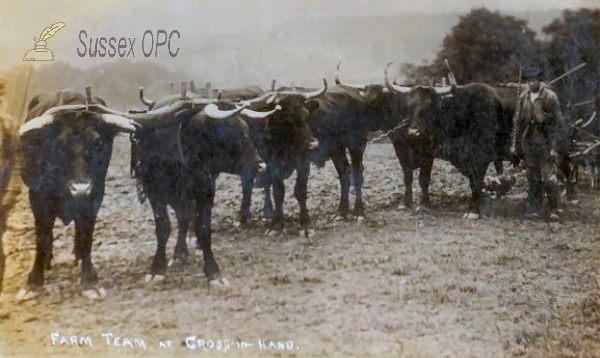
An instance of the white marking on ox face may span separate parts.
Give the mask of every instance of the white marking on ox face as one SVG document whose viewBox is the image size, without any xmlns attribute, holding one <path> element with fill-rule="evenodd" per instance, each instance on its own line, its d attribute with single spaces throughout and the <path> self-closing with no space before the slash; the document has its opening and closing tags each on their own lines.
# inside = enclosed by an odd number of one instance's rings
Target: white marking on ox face
<svg viewBox="0 0 600 358">
<path fill-rule="evenodd" d="M 317 139 L 313 139 L 309 144 L 309 150 L 313 151 L 318 149 L 319 147 L 319 143 Z"/>
<path fill-rule="evenodd" d="M 408 133 L 411 137 L 412 136 L 418 137 L 420 134 L 419 130 L 414 128 L 410 128 L 408 131 Z"/>
<path fill-rule="evenodd" d="M 69 185 L 69 190 L 72 196 L 76 198 L 81 198 L 86 197 L 90 195 L 92 190 L 92 183 L 90 182 L 71 182 Z"/>
<path fill-rule="evenodd" d="M 265 162 L 263 161 L 261 161 L 257 164 L 259 172 L 264 172 L 267 168 L 267 166 Z"/>
</svg>

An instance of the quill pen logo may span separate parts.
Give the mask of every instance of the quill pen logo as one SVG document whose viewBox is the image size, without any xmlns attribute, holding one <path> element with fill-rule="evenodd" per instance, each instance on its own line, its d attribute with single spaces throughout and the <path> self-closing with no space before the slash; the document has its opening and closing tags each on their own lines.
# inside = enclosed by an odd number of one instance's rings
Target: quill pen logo
<svg viewBox="0 0 600 358">
<path fill-rule="evenodd" d="M 66 25 L 66 24 L 62 22 L 58 22 L 44 29 L 39 38 L 33 37 L 34 41 L 36 41 L 34 49 L 31 50 L 26 53 L 22 61 L 53 61 L 54 57 L 52 51 L 46 48 L 47 40 L 54 36 L 55 33 Z"/>
</svg>

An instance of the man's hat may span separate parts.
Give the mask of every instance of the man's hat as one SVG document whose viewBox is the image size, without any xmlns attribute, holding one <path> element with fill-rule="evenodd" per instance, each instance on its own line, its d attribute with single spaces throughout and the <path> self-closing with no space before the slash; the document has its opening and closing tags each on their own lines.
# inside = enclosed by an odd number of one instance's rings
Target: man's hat
<svg viewBox="0 0 600 358">
<path fill-rule="evenodd" d="M 542 72 L 539 68 L 535 67 L 531 67 L 531 68 L 524 69 L 522 72 L 522 79 L 526 81 L 533 80 L 541 80 L 542 78 Z"/>
</svg>

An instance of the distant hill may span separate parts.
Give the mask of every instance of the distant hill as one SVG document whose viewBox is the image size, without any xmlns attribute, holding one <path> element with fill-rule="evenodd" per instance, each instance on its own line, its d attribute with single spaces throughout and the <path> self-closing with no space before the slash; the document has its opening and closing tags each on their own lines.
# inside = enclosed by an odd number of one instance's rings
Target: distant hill
<svg viewBox="0 0 600 358">
<path fill-rule="evenodd" d="M 348 82 L 381 83 L 385 64 L 390 60 L 395 60 L 394 75 L 398 74 L 401 63 L 421 64 L 425 61 L 431 61 L 440 49 L 443 39 L 459 21 L 461 13 L 424 14 L 352 17 L 341 16 L 329 17 L 315 17 L 287 23 L 267 31 L 239 35 L 221 34 L 200 35 L 191 42 L 181 43 L 181 55 L 162 64 L 148 60 L 135 61 L 123 60 L 102 63 L 83 70 L 59 61 L 35 69 L 30 94 L 70 87 L 82 91 L 89 84 L 94 93 L 103 97 L 112 107 L 124 109 L 141 106 L 138 97 L 138 88 L 143 85 L 149 98 L 157 98 L 169 92 L 169 83 L 175 82 L 177 90 L 181 81 L 194 80 L 199 87 L 210 80 L 215 88 L 236 88 L 249 85 L 257 85 L 266 89 L 275 78 L 279 85 L 289 85 L 293 82 L 300 86 L 318 87 L 323 77 L 332 83 L 336 64 L 341 59 L 345 60 L 341 68 L 343 80 Z M 506 13 L 529 21 L 531 28 L 540 34 L 542 28 L 562 15 L 559 9 L 526 13 Z"/>
<path fill-rule="evenodd" d="M 67 63 L 58 61 L 35 70 L 33 74 L 30 86 L 30 97 L 43 92 L 51 92 L 62 89 L 71 88 L 83 92 L 86 86 L 91 86 L 93 94 L 103 98 L 112 108 L 128 109 L 141 106 L 138 96 L 139 87 L 143 86 L 147 95 L 151 97 L 158 97 L 169 93 L 169 82 L 176 82 L 187 81 L 192 78 L 182 73 L 169 70 L 163 66 L 151 61 L 144 61 L 134 62 L 127 60 L 119 60 L 99 65 L 83 70 L 73 67 Z M 178 84 L 175 88 L 181 88 Z"/>
</svg>

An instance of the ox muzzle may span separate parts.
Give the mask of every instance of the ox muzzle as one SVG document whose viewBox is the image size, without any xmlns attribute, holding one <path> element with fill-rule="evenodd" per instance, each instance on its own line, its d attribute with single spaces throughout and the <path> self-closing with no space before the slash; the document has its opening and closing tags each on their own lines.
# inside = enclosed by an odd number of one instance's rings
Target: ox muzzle
<svg viewBox="0 0 600 358">
<path fill-rule="evenodd" d="M 68 188 L 69 192 L 73 198 L 84 199 L 90 196 L 92 192 L 93 186 L 92 182 L 87 180 L 79 181 L 73 181 L 68 181 Z"/>
</svg>

